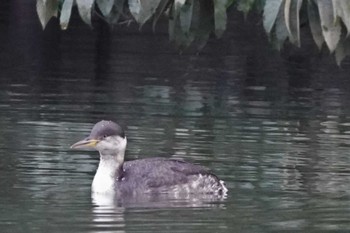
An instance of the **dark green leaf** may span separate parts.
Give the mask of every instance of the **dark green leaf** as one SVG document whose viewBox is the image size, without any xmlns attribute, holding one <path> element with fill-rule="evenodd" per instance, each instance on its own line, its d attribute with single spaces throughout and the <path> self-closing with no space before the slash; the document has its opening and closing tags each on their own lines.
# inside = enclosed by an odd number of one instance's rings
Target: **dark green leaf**
<svg viewBox="0 0 350 233">
<path fill-rule="evenodd" d="M 343 39 L 339 41 L 338 45 L 335 51 L 335 56 L 337 64 L 340 66 L 341 62 L 345 57 L 350 55 L 350 40 L 347 38 Z"/>
<path fill-rule="evenodd" d="M 63 3 L 60 16 L 60 25 L 62 30 L 66 30 L 67 29 L 71 14 L 71 12 L 73 4 L 73 0 L 65 0 Z"/>
<path fill-rule="evenodd" d="M 226 29 L 227 17 L 226 11 L 226 7 L 229 5 L 229 1 L 227 0 L 214 0 L 214 17 L 215 29 L 215 33 L 217 37 L 221 37 L 223 33 Z"/>
<path fill-rule="evenodd" d="M 43 28 L 44 30 L 49 20 L 53 17 L 57 17 L 58 9 L 58 0 L 37 0 L 36 9 L 37 7 L 37 13 L 39 17 L 39 19 Z"/>
<path fill-rule="evenodd" d="M 243 12 L 245 16 L 246 18 L 246 16 L 253 7 L 255 2 L 255 0 L 239 0 L 237 8 L 238 10 Z"/>
<path fill-rule="evenodd" d="M 78 8 L 79 14 L 84 22 L 89 25 L 91 26 L 91 16 L 92 8 L 94 1 L 95 0 L 76 0 L 76 1 Z"/>
<path fill-rule="evenodd" d="M 172 3 L 170 7 L 169 14 L 169 24 L 168 29 L 169 39 L 170 41 L 174 41 L 175 39 L 175 29 L 177 22 L 177 16 L 175 10 L 174 4 Z"/>
<path fill-rule="evenodd" d="M 347 36 L 349 36 L 350 34 L 350 1 L 348 0 L 335 0 L 337 1 L 333 1 L 333 6 L 335 10 L 334 10 L 337 16 L 339 16 L 342 20 L 347 29 Z"/>
<path fill-rule="evenodd" d="M 290 41 L 300 47 L 300 27 L 299 12 L 302 4 L 302 0 L 286 0 L 285 11 L 285 19 L 287 28 L 289 33 L 289 37 Z M 286 16 L 286 12 L 288 12 L 288 17 Z"/>
<path fill-rule="evenodd" d="M 183 32 L 184 33 L 188 33 L 190 29 L 192 17 L 193 4 L 193 0 L 187 0 L 182 6 L 178 6 L 180 7 L 179 13 L 179 17 L 180 21 L 181 29 Z"/>
<path fill-rule="evenodd" d="M 110 13 L 112 9 L 114 2 L 114 0 L 96 0 L 96 2 L 103 15 L 107 17 Z"/>
<path fill-rule="evenodd" d="M 155 27 L 157 22 L 162 14 L 166 11 L 167 7 L 171 4 L 169 4 L 170 0 L 161 0 L 161 1 L 155 12 L 152 25 L 153 31 L 155 31 Z"/>
<path fill-rule="evenodd" d="M 131 13 L 137 22 L 142 25 L 154 14 L 161 1 L 162 0 L 128 0 L 129 9 Z"/>
<path fill-rule="evenodd" d="M 264 9 L 263 20 L 263 24 L 266 32 L 269 34 L 275 23 L 277 16 L 280 11 L 281 5 L 283 1 L 284 0 L 270 0 L 266 2 Z"/>
<path fill-rule="evenodd" d="M 117 23 L 120 18 L 120 17 L 123 13 L 124 8 L 124 4 L 125 0 L 114 0 L 114 4 L 110 13 L 106 19 L 108 23 L 114 25 L 112 24 L 117 24 Z"/>
<path fill-rule="evenodd" d="M 329 50 L 332 52 L 335 50 L 340 39 L 341 32 L 341 28 L 339 22 L 339 21 L 334 22 L 334 18 L 332 1 L 330 0 L 319 0 L 315 2 L 317 3 L 320 17 L 322 32 Z"/>
<path fill-rule="evenodd" d="M 214 30 L 214 22 L 212 18 L 214 5 L 213 7 L 213 2 L 205 1 L 198 1 L 199 3 L 199 14 L 200 19 L 199 22 L 199 26 L 195 32 L 195 42 L 197 45 L 199 50 L 201 50 L 206 44 L 209 38 L 210 32 L 211 34 Z"/>
<path fill-rule="evenodd" d="M 281 49 L 285 41 L 288 37 L 289 33 L 286 25 L 284 13 L 284 7 L 281 7 L 280 8 L 278 14 L 275 21 L 275 28 L 274 35 L 277 41 L 274 43 L 276 43 L 275 45 L 279 51 Z M 283 6 L 284 2 L 284 0 L 283 0 L 282 5 Z"/>
<path fill-rule="evenodd" d="M 309 25 L 311 30 L 312 36 L 315 42 L 319 49 L 321 49 L 322 45 L 324 42 L 324 37 L 323 37 L 321 25 L 320 18 L 317 6 L 314 2 L 314 1 L 310 0 L 312 1 L 308 1 L 308 8 L 307 6 L 308 11 Z"/>
</svg>

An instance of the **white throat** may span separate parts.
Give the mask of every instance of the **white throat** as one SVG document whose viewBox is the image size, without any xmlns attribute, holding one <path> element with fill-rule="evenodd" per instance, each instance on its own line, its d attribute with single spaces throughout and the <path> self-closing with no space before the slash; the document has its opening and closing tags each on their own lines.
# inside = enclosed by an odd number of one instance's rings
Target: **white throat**
<svg viewBox="0 0 350 233">
<path fill-rule="evenodd" d="M 109 158 L 103 158 L 108 156 L 101 156 L 98 168 L 93 180 L 92 185 L 92 192 L 104 193 L 113 191 L 114 189 L 117 176 L 117 172 L 121 165 L 122 164 L 118 164 L 112 156 L 107 157 Z"/>
<path fill-rule="evenodd" d="M 113 146 L 111 146 L 111 150 L 100 150 L 100 160 L 98 168 L 92 183 L 92 193 L 114 193 L 117 184 L 118 174 L 121 168 L 124 161 L 124 157 L 126 145 L 126 138 L 119 138 L 115 142 Z M 107 145 L 107 142 L 105 145 L 99 145 L 102 147 Z M 111 144 L 112 139 L 108 143 Z"/>
</svg>

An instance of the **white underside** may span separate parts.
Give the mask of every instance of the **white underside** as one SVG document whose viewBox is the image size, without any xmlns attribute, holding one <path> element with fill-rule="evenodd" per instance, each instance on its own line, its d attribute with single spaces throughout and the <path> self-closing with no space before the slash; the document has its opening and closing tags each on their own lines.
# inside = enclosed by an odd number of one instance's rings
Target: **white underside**
<svg viewBox="0 0 350 233">
<path fill-rule="evenodd" d="M 99 176 L 96 174 L 93 181 L 92 186 L 92 192 L 97 193 L 109 193 L 114 192 L 114 180 L 107 176 Z"/>
<path fill-rule="evenodd" d="M 96 145 L 96 149 L 100 152 L 100 160 L 99 165 L 92 183 L 92 192 L 97 193 L 115 193 L 115 188 L 117 173 L 124 160 L 124 155 L 127 143 L 127 139 L 119 136 L 110 136 L 101 141 Z"/>
<path fill-rule="evenodd" d="M 118 168 L 118 163 L 114 161 L 110 161 L 101 159 L 96 173 L 92 183 L 92 192 L 97 193 L 114 193 L 115 191 L 116 176 L 116 172 Z"/>
</svg>

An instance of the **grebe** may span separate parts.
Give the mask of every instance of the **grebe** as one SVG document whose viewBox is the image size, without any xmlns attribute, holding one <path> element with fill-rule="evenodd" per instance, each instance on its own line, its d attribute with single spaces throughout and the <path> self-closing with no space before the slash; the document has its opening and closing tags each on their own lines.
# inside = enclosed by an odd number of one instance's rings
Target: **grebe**
<svg viewBox="0 0 350 233">
<path fill-rule="evenodd" d="M 124 162 L 124 157 L 127 144 L 127 139 L 123 129 L 117 124 L 111 121 L 102 120 L 96 123 L 88 137 L 72 145 L 71 148 L 78 149 L 94 149 L 100 152 L 100 160 L 98 168 L 92 183 L 92 193 L 109 193 L 123 195 L 146 194 L 174 193 L 195 194 L 207 194 L 226 195 L 227 189 L 223 181 L 203 167 L 179 160 L 162 158 L 156 157 Z"/>
</svg>

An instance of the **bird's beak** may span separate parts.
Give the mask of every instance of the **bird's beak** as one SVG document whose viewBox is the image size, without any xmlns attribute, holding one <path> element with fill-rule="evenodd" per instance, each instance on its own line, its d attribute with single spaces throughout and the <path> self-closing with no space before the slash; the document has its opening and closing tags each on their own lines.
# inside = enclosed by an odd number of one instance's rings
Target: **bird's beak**
<svg viewBox="0 0 350 233">
<path fill-rule="evenodd" d="M 70 148 L 75 149 L 88 149 L 95 148 L 96 144 L 101 140 L 94 139 L 90 139 L 89 137 L 87 138 L 86 138 L 73 144 Z"/>
</svg>

